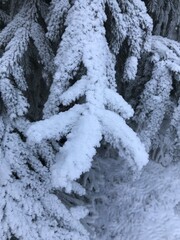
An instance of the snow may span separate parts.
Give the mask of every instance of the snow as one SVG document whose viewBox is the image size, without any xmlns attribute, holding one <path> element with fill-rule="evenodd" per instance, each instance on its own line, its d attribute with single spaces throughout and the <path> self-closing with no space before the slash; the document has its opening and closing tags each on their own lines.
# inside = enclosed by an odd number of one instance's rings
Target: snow
<svg viewBox="0 0 180 240">
<path fill-rule="evenodd" d="M 180 164 L 176 163 L 166 167 L 151 160 L 149 162 L 144 168 L 141 175 L 137 179 L 133 179 L 132 173 L 127 174 L 128 169 L 126 163 L 124 162 L 119 163 L 113 159 L 100 159 L 101 168 L 105 170 L 106 182 L 106 187 L 101 189 L 101 194 L 104 193 L 107 197 L 103 204 L 98 205 L 97 210 L 100 215 L 95 224 L 99 228 L 95 228 L 99 234 L 96 239 L 107 240 L 111 239 L 122 240 L 142 240 L 146 239 L 151 240 L 162 240 L 166 239 L 171 240 L 176 240 L 180 239 L 180 213 L 179 209 L 180 201 L 180 193 L 179 186 L 180 182 L 179 173 Z M 111 163 L 108 168 L 104 163 L 106 160 L 106 164 Z M 111 176 L 109 171 L 114 173 Z"/>
<path fill-rule="evenodd" d="M 53 116 L 43 121 L 43 120 L 31 125 L 27 131 L 26 135 L 28 136 L 29 142 L 41 143 L 42 140 L 46 140 L 52 138 L 57 140 L 66 135 L 71 129 L 79 119 L 79 118 L 81 114 L 85 109 L 83 105 L 76 105 L 67 112 L 63 112 Z"/>
<path fill-rule="evenodd" d="M 124 77 L 124 78 L 126 81 L 129 80 L 134 80 L 136 76 L 138 67 L 138 61 L 137 57 L 133 56 L 129 57 L 128 57 L 125 64 Z"/>
<path fill-rule="evenodd" d="M 124 100 L 122 96 L 121 96 L 117 93 L 116 92 L 111 90 L 112 89 L 106 89 L 104 95 L 105 93 L 105 100 L 107 105 L 109 109 L 114 111 L 122 115 L 123 118 L 128 119 L 133 116 L 134 112 L 134 111 L 130 105 Z"/>
<path fill-rule="evenodd" d="M 174 75 L 176 81 L 178 81 L 179 69 L 180 45 L 178 42 L 165 38 L 158 36 L 152 36 L 150 39 L 151 47 L 148 51 L 151 53 L 152 69 L 152 73 L 151 78 L 145 85 L 145 87 L 141 96 L 141 100 L 138 108 L 141 109 L 138 116 L 139 134 L 141 139 L 145 144 L 148 152 L 151 147 L 151 143 L 155 140 L 157 135 L 161 128 L 163 122 L 170 109 L 168 108 L 172 105 L 171 100 L 171 95 L 172 91 L 174 82 Z M 173 112 L 175 112 L 177 107 L 172 107 L 175 108 Z M 170 149 L 167 151 L 171 151 Z"/>
<path fill-rule="evenodd" d="M 96 152 L 95 148 L 99 146 L 99 143 L 102 138 L 101 133 L 101 128 L 99 123 L 96 117 L 92 115 L 84 113 L 83 115 L 76 124 L 72 130 L 70 134 L 67 135 L 67 141 L 64 145 L 60 150 L 56 157 L 56 162 L 52 169 L 53 181 L 53 185 L 56 187 L 65 187 L 67 192 L 73 191 L 71 182 L 78 179 L 81 174 L 88 171 L 90 168 L 92 159 Z"/>
<path fill-rule="evenodd" d="M 67 140 L 59 149 L 55 159 L 55 163 L 52 169 L 52 181 L 55 188 L 64 188 L 66 192 L 76 191 L 82 194 L 83 190 L 78 183 L 75 183 L 82 174 L 90 170 L 93 158 L 96 154 L 96 149 L 100 146 L 100 142 L 103 138 L 109 143 L 120 151 L 124 148 L 125 153 L 129 162 L 134 162 L 140 170 L 148 161 L 148 156 L 143 146 L 138 137 L 122 118 L 127 119 L 133 116 L 134 112 L 132 108 L 116 91 L 115 67 L 114 57 L 109 48 L 105 33 L 104 22 L 106 19 L 103 0 L 83 1 L 77 0 L 69 11 L 66 20 L 66 28 L 64 33 L 55 58 L 56 71 L 51 88 L 50 95 L 45 105 L 44 114 L 45 120 L 32 124 L 27 132 L 28 140 L 40 144 L 42 140 L 60 140 L 62 136 L 66 136 Z M 135 78 L 137 66 L 137 57 L 130 57 L 129 70 Z M 79 70 L 80 66 L 83 66 L 82 76 L 72 85 L 71 80 Z M 60 103 L 65 106 L 74 105 L 64 112 L 58 113 Z M 118 12 L 117 5 L 110 1 L 111 8 Z M 80 106 L 76 103 L 83 95 L 83 101 Z"/>
<path fill-rule="evenodd" d="M 106 141 L 116 148 L 119 148 L 119 145 L 122 145 L 124 149 L 126 157 L 126 159 L 130 161 L 130 163 L 132 159 L 136 163 L 139 170 L 148 163 L 148 155 L 143 144 L 140 141 L 136 134 L 125 122 L 123 118 L 122 118 L 117 114 L 107 110 L 103 111 L 99 111 L 98 115 L 102 123 L 103 129 L 103 133 Z"/>
<path fill-rule="evenodd" d="M 63 105 L 69 105 L 71 102 L 76 100 L 80 98 L 79 97 L 83 96 L 87 88 L 87 80 L 88 82 L 87 76 L 83 76 L 82 78 L 69 88 L 63 93 L 62 94 L 60 98 L 60 102 L 61 101 Z"/>
<path fill-rule="evenodd" d="M 180 238 L 179 217 L 180 208 L 179 177 L 179 164 L 171 162 L 179 159 L 179 140 L 180 136 L 178 90 L 178 83 L 180 72 L 180 46 L 177 42 L 157 36 L 151 36 L 152 22 L 146 10 L 145 5 L 141 0 L 118 1 L 114 0 L 51 0 L 48 18 L 45 20 L 49 1 L 31 1 L 19 1 L 20 7 L 16 16 L 11 15 L 11 23 L 6 22 L 4 13 L 0 10 L 0 16 L 7 25 L 0 33 L 0 45 L 4 53 L 0 59 L 0 88 L 2 104 L 0 123 L 0 138 L 1 142 L 0 157 L 0 240 L 11 239 L 11 234 L 22 240 L 87 240 L 91 237 L 85 227 L 94 226 L 93 233 L 97 232 L 99 239 L 134 240 L 158 240 L 162 239 L 175 240 Z M 139 62 L 144 51 L 148 56 L 146 69 L 139 69 Z M 134 110 L 128 102 L 126 91 L 131 92 L 130 98 L 136 98 L 134 108 L 140 102 L 139 106 Z M 105 153 L 106 146 L 115 159 L 99 159 L 98 156 Z M 37 110 L 31 98 L 31 91 L 38 93 Z M 129 119 L 138 112 L 135 118 L 138 129 L 138 135 L 131 127 L 134 122 Z M 134 86 L 142 89 L 142 93 L 140 99 L 132 90 Z M 39 90 L 47 79 L 51 79 L 49 89 Z M 161 128 L 165 123 L 170 127 L 165 134 Z M 122 66 L 117 66 L 117 55 L 124 57 L 120 62 Z M 159 164 L 149 160 L 148 150 L 153 157 Z M 123 73 L 116 72 L 122 79 L 117 78 L 115 69 L 124 69 Z M 138 83 L 137 69 L 144 79 Z M 38 67 L 35 71 L 29 67 L 31 62 Z M 31 111 L 39 111 L 38 115 L 31 118 Z M 93 226 L 93 222 L 99 212 L 100 216 Z M 44 99 L 48 98 L 43 110 Z M 108 197 L 101 198 L 101 192 Z M 120 89 L 122 85 L 130 89 Z M 101 208 L 96 212 L 96 208 L 102 204 Z M 123 97 L 118 93 L 124 90 Z M 148 40 L 147 50 L 144 48 Z M 158 141 L 163 143 L 158 146 Z M 135 80 L 130 82 L 125 80 Z"/>
</svg>

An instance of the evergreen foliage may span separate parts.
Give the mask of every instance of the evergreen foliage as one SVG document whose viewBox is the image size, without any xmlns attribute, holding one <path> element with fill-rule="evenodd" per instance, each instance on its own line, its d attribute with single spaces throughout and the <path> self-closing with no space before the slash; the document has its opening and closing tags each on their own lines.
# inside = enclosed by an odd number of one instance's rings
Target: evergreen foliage
<svg viewBox="0 0 180 240">
<path fill-rule="evenodd" d="M 27 1 L 20 6 L 19 11 L 1 32 L 0 37 L 1 46 L 4 52 L 0 60 L 1 69 L 0 74 L 1 110 L 1 141 L 0 190 L 1 201 L 0 220 L 0 237 L 2 240 L 13 239 L 49 239 L 88 239 L 88 233 L 79 221 L 85 209 L 80 210 L 82 213 L 73 214 L 73 210 L 67 209 L 61 201 L 54 193 L 51 182 L 51 173 L 49 167 L 54 157 L 54 153 L 52 147 L 47 144 L 42 144 L 43 152 L 41 148 L 37 149 L 27 145 L 25 132 L 29 124 L 29 112 L 32 102 L 28 102 L 28 79 L 31 74 L 31 64 L 37 61 L 42 69 L 41 76 L 45 82 L 53 70 L 53 54 L 43 29 L 42 21 L 43 15 L 40 15 L 42 6 L 40 1 Z M 32 58 L 32 48 L 36 48 L 37 54 Z M 38 81 L 40 79 L 30 79 Z"/>
<path fill-rule="evenodd" d="M 0 240 L 46 240 L 123 239 L 139 239 L 160 240 L 166 238 L 176 240 L 180 237 L 179 222 L 179 209 L 180 195 L 176 192 L 179 182 L 178 174 L 180 151 L 180 130 L 179 126 L 180 114 L 179 86 L 180 74 L 179 16 L 178 11 L 180 6 L 177 0 L 166 1 L 118 0 L 2 0 L 0 6 L 0 150 Z M 153 16 L 154 24 L 149 15 Z"/>
<path fill-rule="evenodd" d="M 165 38 L 153 36 L 151 39 L 149 63 L 152 74 L 150 79 L 146 83 L 143 91 L 141 95 L 141 99 L 137 108 L 139 113 L 136 117 L 136 121 L 138 122 L 139 132 L 141 139 L 143 139 L 143 142 L 147 143 L 147 149 L 149 149 L 151 142 L 157 138 L 157 133 L 160 131 L 166 131 L 167 127 L 163 122 L 166 121 L 166 125 L 171 126 L 173 119 L 172 115 L 176 115 L 178 102 L 179 94 L 175 87 L 178 83 L 180 75 L 180 43 Z M 152 149 L 157 144 L 152 143 Z M 167 158 L 173 159 L 173 157 L 169 157 Z M 175 124 L 174 127 L 174 131 L 176 127 Z M 173 93 L 176 92 L 176 95 Z M 178 130 L 176 129 L 176 133 Z M 162 144 L 161 142 L 158 144 Z"/>
<path fill-rule="evenodd" d="M 176 0 L 159 0 L 161 1 L 153 0 L 145 0 L 146 5 L 147 3 L 148 10 L 154 21 L 154 32 L 156 35 L 160 35 L 175 40 L 180 41 L 180 18 L 179 14 L 180 8 L 180 2 Z"/>
<path fill-rule="evenodd" d="M 126 124 L 124 120 L 132 116 L 133 110 L 116 91 L 116 86 L 114 66 L 115 56 L 110 52 L 105 35 L 105 30 L 103 24 L 106 21 L 104 1 L 76 1 L 69 11 L 65 24 L 67 25 L 58 49 L 55 61 L 56 67 L 56 71 L 47 102 L 44 109 L 44 117 L 49 118 L 32 126 L 27 133 L 31 141 L 37 142 L 37 134 L 38 140 L 51 139 L 60 140 L 62 136 L 66 136 L 67 140 L 63 147 L 60 147 L 59 153 L 56 156 L 56 163 L 52 170 L 54 186 L 58 187 L 65 188 L 67 192 L 73 191 L 81 193 L 83 189 L 75 182 L 82 174 L 90 169 L 92 159 L 96 152 L 94 148 L 99 147 L 102 137 L 115 148 L 117 148 L 122 151 L 122 146 L 125 150 L 125 155 L 127 159 L 134 160 L 140 169 L 146 163 L 148 158 L 146 153 L 135 133 Z M 140 43 L 133 40 L 130 30 L 127 30 L 127 34 L 131 48 L 130 53 L 134 54 L 134 58 L 139 57 L 141 52 Z M 107 5 L 111 7 L 113 12 L 121 11 L 117 3 L 107 1 Z M 55 116 L 64 106 L 70 109 Z M 80 68 L 83 68 L 76 80 L 74 80 Z M 148 26 L 148 18 L 143 20 Z M 141 10 L 144 15 L 144 5 Z M 143 39 L 140 36 L 141 44 Z M 49 129 L 46 131 L 41 129 Z"/>
</svg>

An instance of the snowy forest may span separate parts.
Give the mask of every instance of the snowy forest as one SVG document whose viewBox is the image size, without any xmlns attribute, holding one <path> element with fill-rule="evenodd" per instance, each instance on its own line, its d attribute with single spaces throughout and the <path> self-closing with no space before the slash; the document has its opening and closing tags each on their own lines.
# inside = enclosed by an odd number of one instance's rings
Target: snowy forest
<svg viewBox="0 0 180 240">
<path fill-rule="evenodd" d="M 176 240 L 180 240 L 180 78 L 180 0 L 175 0 L 0 0 L 0 240 Z"/>
</svg>

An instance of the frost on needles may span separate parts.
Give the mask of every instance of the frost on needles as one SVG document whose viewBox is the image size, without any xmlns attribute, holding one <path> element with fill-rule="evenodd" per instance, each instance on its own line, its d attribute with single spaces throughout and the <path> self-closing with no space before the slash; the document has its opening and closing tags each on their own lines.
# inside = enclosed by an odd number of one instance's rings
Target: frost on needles
<svg viewBox="0 0 180 240">
<path fill-rule="evenodd" d="M 160 162 L 164 165 L 168 165 L 172 161 L 177 161 L 179 158 L 179 122 L 179 93 L 178 86 L 180 78 L 180 43 L 169 39 L 158 36 L 152 36 L 149 40 L 149 44 L 148 48 L 149 56 L 147 59 L 146 63 L 149 67 L 144 69 L 144 74 L 148 75 L 147 71 L 151 71 L 151 75 L 145 85 L 141 95 L 139 104 L 138 104 L 135 118 L 138 126 L 137 130 L 141 139 L 145 144 L 147 151 L 151 151 L 153 160 Z"/>
<path fill-rule="evenodd" d="M 143 145 L 140 141 L 135 132 L 126 124 L 126 120 L 133 116 L 133 110 L 129 104 L 116 91 L 115 68 L 117 49 L 119 50 L 122 43 L 123 39 L 127 38 L 130 45 L 129 59 L 126 65 L 126 75 L 134 77 L 136 73 L 138 60 L 141 54 L 142 48 L 151 29 L 151 22 L 146 13 L 145 7 L 141 1 L 122 1 L 121 5 L 117 1 L 91 0 L 84 1 L 76 0 L 68 12 L 65 24 L 66 28 L 59 46 L 55 60 L 56 70 L 48 99 L 45 105 L 44 112 L 44 120 L 32 124 L 27 132 L 29 142 L 33 142 L 41 145 L 42 142 L 52 140 L 58 141 L 63 137 L 67 137 L 64 145 L 60 146 L 55 158 L 55 162 L 52 168 L 52 177 L 54 188 L 65 188 L 65 191 L 69 193 L 73 191 L 81 195 L 86 192 L 77 181 L 81 174 L 89 171 L 94 156 L 103 139 L 119 150 L 119 154 L 124 156 L 135 166 L 140 170 L 148 161 L 148 156 Z M 111 44 L 107 42 L 104 24 L 107 19 L 105 12 L 105 5 L 108 6 L 115 20 L 115 25 L 117 33 L 114 39 L 116 43 L 115 50 Z M 132 25 L 132 21 L 131 13 L 135 16 L 142 16 L 135 25 Z M 138 34 L 137 43 L 133 37 L 134 33 Z M 134 68 L 131 67 L 132 63 L 136 64 Z M 142 23 L 145 30 L 141 29 Z M 53 0 L 53 5 L 57 2 Z M 126 10 L 126 14 L 122 12 Z"/>
<path fill-rule="evenodd" d="M 11 22 L 4 21 L 5 26 L 0 33 L 0 46 L 3 53 L 0 59 L 0 87 L 1 99 L 0 136 L 0 239 L 3 240 L 11 239 L 42 240 L 52 239 L 56 240 L 71 239 L 82 239 L 87 240 L 89 235 L 79 220 L 83 215 L 85 211 L 82 207 L 79 212 L 75 209 L 67 209 L 65 206 L 52 191 L 51 174 L 49 170 L 49 166 L 54 156 L 52 148 L 47 144 L 43 144 L 37 149 L 28 146 L 24 135 L 29 123 L 29 110 L 32 105 L 32 101 L 29 101 L 27 91 L 29 87 L 28 81 L 30 77 L 31 84 L 37 85 L 34 81 L 31 67 L 32 61 L 41 63 L 42 74 L 45 82 L 48 78 L 47 77 L 53 69 L 52 52 L 47 38 L 39 20 L 43 18 L 44 6 L 42 1 L 37 0 L 30 0 L 26 1 L 20 1 L 17 9 L 18 13 L 12 16 Z M 12 1 L 12 7 L 15 7 L 16 1 Z M 36 83 L 38 80 L 38 76 L 36 76 Z M 2 19 L 8 20 L 8 17 Z M 1 11 L 0 16 L 3 16 Z M 38 54 L 33 53 L 38 52 Z"/>
</svg>

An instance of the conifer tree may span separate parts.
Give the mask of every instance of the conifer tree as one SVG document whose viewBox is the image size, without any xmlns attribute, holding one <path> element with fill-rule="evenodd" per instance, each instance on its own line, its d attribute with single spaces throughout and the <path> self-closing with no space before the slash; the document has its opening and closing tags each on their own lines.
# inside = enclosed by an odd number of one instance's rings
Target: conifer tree
<svg viewBox="0 0 180 240">
<path fill-rule="evenodd" d="M 139 113 L 136 118 L 139 128 L 140 136 L 144 143 L 146 143 L 148 150 L 155 147 L 157 142 L 156 138 L 158 133 L 161 135 L 164 130 L 164 133 L 167 129 L 167 125 L 172 126 L 173 119 L 178 117 L 172 117 L 174 114 L 177 115 L 177 110 L 179 94 L 176 89 L 179 79 L 180 73 L 180 69 L 179 65 L 180 61 L 180 44 L 172 40 L 160 37 L 155 37 L 155 36 L 151 38 L 151 47 L 150 49 L 151 57 L 149 57 L 149 68 L 152 73 L 150 79 L 146 83 L 144 89 L 142 93 L 140 102 L 137 108 Z M 165 148 L 163 150 L 164 154 L 166 154 Z M 163 145 L 163 141 L 158 143 Z M 170 133 L 167 133 L 169 137 L 170 137 Z M 167 158 L 173 159 L 173 157 L 169 157 Z M 174 130 L 176 128 L 174 123 Z"/>
<path fill-rule="evenodd" d="M 125 69 L 126 74 L 130 79 L 135 77 L 137 69 L 137 62 L 141 54 L 141 49 L 149 34 L 151 29 L 151 22 L 146 12 L 145 7 L 141 1 L 138 1 L 139 5 L 133 1 L 133 2 L 122 3 L 122 6 L 115 1 L 85 1 L 77 0 L 72 6 L 68 12 L 67 17 L 65 22 L 66 28 L 59 46 L 55 60 L 56 70 L 48 99 L 45 105 L 44 112 L 44 116 L 45 120 L 34 124 L 28 131 L 29 140 L 40 144 L 44 140 L 59 140 L 63 137 L 66 137 L 66 141 L 62 147 L 60 146 L 59 151 L 56 155 L 55 164 L 52 168 L 52 173 L 54 186 L 64 188 L 68 192 L 74 191 L 80 194 L 83 194 L 83 189 L 76 181 L 82 174 L 90 170 L 92 159 L 96 152 L 95 148 L 99 147 L 102 139 L 119 150 L 121 156 L 132 162 L 133 159 L 140 170 L 147 162 L 148 158 L 143 146 L 136 135 L 130 127 L 124 121 L 133 115 L 133 110 L 121 96 L 117 93 L 115 75 L 115 57 L 126 37 L 130 47 Z M 105 6 L 106 4 L 113 17 L 116 34 L 115 42 L 109 46 L 106 38 L 104 24 L 107 19 L 105 12 Z M 62 5 L 63 8 L 58 11 L 63 14 L 64 5 Z M 54 33 L 47 34 L 52 38 Z M 133 21 L 130 16 L 132 13 L 134 17 Z M 122 13 L 127 10 L 127 14 Z M 52 20 L 49 25 L 53 25 Z M 140 26 L 144 24 L 144 29 Z"/>
<path fill-rule="evenodd" d="M 35 107 L 28 91 L 31 86 L 37 86 L 38 82 L 33 82 L 29 87 L 29 81 L 47 81 L 53 70 L 53 54 L 45 34 L 43 23 L 43 16 L 46 6 L 42 1 L 31 0 L 31 1 L 19 1 L 19 8 L 16 14 L 10 17 L 13 19 L 4 27 L 0 34 L 0 44 L 3 54 L 0 60 L 0 79 L 1 107 L 0 130 L 1 134 L 0 153 L 1 157 L 0 172 L 0 239 L 4 240 L 11 239 L 35 240 L 50 239 L 88 239 L 88 233 L 79 221 L 85 212 L 83 208 L 78 211 L 74 209 L 69 210 L 53 192 L 51 181 L 51 174 L 49 167 L 54 157 L 53 149 L 47 143 L 43 153 L 27 145 L 26 141 L 25 132 L 32 116 L 31 109 Z M 37 76 L 33 79 L 35 73 L 31 73 L 31 68 L 33 64 L 41 70 L 41 79 Z M 2 16 L 7 16 L 4 11 Z M 37 88 L 35 94 L 38 94 Z"/>
<path fill-rule="evenodd" d="M 179 1 L 145 1 L 150 12 L 154 20 L 154 34 L 166 36 L 168 38 L 157 36 L 150 37 L 145 48 L 146 50 L 139 61 L 138 70 L 135 81 L 121 82 L 126 100 L 130 102 L 135 111 L 134 121 L 130 124 L 137 132 L 150 154 L 150 161 L 143 170 L 142 175 L 135 179 L 131 171 L 127 177 L 126 173 L 129 169 L 125 162 L 120 161 L 120 163 L 109 158 L 101 160 L 101 171 L 104 175 L 106 180 L 106 188 L 100 189 L 100 194 L 106 196 L 103 200 L 103 204 L 99 203 L 97 205 L 99 216 L 96 220 L 94 225 L 99 239 L 150 239 L 163 239 L 165 238 L 174 240 L 180 238 L 179 227 L 179 207 L 180 199 L 178 187 L 179 181 L 179 155 L 180 151 L 179 144 L 179 126 L 178 121 L 179 117 L 179 68 L 180 64 L 179 46 L 179 42 L 168 39 L 179 40 L 178 23 L 179 19 L 176 17 Z M 102 219 L 105 214 L 107 216 L 106 220 Z M 150 9 L 154 3 L 154 10 Z M 126 57 L 126 48 L 123 53 Z M 177 28 L 168 26 L 175 26 L 177 23 Z M 168 16 L 169 12 L 174 14 Z M 111 165 L 107 164 L 111 160 Z M 108 173 L 113 171 L 113 175 Z"/>
<path fill-rule="evenodd" d="M 0 157 L 0 240 L 48 240 L 121 239 L 136 239 L 160 240 L 166 237 L 170 240 L 176 240 L 180 237 L 179 230 L 179 209 L 180 195 L 176 192 L 179 182 L 178 171 L 179 163 L 172 164 L 179 161 L 180 144 L 179 115 L 180 45 L 177 41 L 179 37 L 179 2 L 175 0 L 167 1 L 143 0 L 1 0 L 0 6 Z M 173 234 L 169 226 L 173 225 Z M 148 152 L 151 159 L 148 163 Z M 153 24 L 148 12 L 153 19 Z"/>
<path fill-rule="evenodd" d="M 146 5 L 148 9 L 149 14 L 151 15 L 154 21 L 154 32 L 156 35 L 160 35 L 164 37 L 167 37 L 174 40 L 179 41 L 180 41 L 180 18 L 179 14 L 180 8 L 180 2 L 177 0 L 164 0 L 166 1 L 159 0 L 161 1 L 153 0 L 145 0 Z"/>
</svg>

